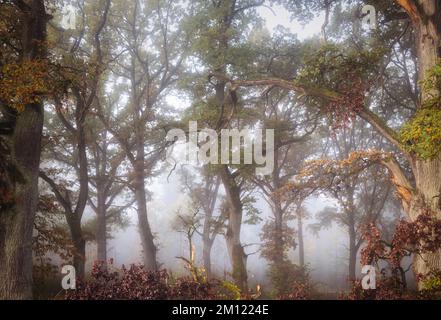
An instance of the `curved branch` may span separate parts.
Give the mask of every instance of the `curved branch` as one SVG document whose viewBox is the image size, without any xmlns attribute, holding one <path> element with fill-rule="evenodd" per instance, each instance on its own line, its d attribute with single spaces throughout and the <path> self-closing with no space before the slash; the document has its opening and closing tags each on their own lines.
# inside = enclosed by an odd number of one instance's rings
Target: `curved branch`
<svg viewBox="0 0 441 320">
<path fill-rule="evenodd" d="M 282 79 L 274 78 L 255 80 L 233 80 L 228 78 L 223 75 L 216 73 L 211 73 L 209 76 L 209 80 L 213 77 L 217 78 L 231 84 L 231 90 L 235 91 L 240 87 L 247 87 L 270 86 L 274 86 L 296 92 L 302 95 L 311 96 L 321 98 L 331 102 L 339 102 L 343 100 L 343 96 L 339 93 L 327 89 L 310 87 L 301 85 L 292 81 Z"/>
<path fill-rule="evenodd" d="M 67 190 L 66 193 L 66 197 L 62 195 L 61 191 L 58 186 L 53 179 L 50 178 L 45 172 L 41 171 L 39 171 L 39 177 L 43 180 L 48 184 L 55 195 L 58 201 L 63 207 L 66 213 L 68 214 L 72 214 L 72 209 L 70 201 L 67 196 Z"/>
<path fill-rule="evenodd" d="M 361 118 L 370 124 L 384 137 L 408 157 L 409 155 L 407 151 L 403 147 L 399 139 L 398 134 L 383 121 L 378 115 L 366 108 L 364 108 L 357 113 Z"/>
<path fill-rule="evenodd" d="M 381 160 L 381 163 L 387 167 L 391 173 L 392 177 L 392 182 L 396 188 L 398 194 L 402 201 L 405 209 L 409 208 L 410 203 L 412 199 L 412 196 L 414 188 L 413 187 L 401 168 L 400 164 L 397 161 L 393 156 Z"/>
</svg>

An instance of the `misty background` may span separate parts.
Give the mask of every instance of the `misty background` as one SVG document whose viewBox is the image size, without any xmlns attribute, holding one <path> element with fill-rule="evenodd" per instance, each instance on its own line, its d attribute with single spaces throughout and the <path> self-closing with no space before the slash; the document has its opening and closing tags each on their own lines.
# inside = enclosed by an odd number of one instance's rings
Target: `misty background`
<svg viewBox="0 0 441 320">
<path fill-rule="evenodd" d="M 331 227 L 320 231 L 317 235 L 312 233 L 308 226 L 317 222 L 314 217 L 316 213 L 333 204 L 332 200 L 322 196 L 314 197 L 305 200 L 304 204 L 310 216 L 304 223 L 305 264 L 311 269 L 311 276 L 316 284 L 323 291 L 335 292 L 347 288 L 348 250 L 347 244 L 348 240 L 347 231 L 335 224 Z M 150 224 L 155 235 L 158 248 L 158 259 L 164 268 L 178 274 L 186 274 L 185 263 L 176 257 L 188 257 L 188 244 L 185 235 L 173 229 L 173 221 L 177 211 L 188 203 L 189 199 L 187 195 L 182 192 L 182 187 L 178 172 L 169 168 L 160 175 L 151 179 L 148 185 L 148 190 L 152 195 L 152 199 L 148 203 Z M 249 272 L 250 287 L 259 284 L 265 286 L 265 282 L 269 287 L 269 280 L 266 275 L 268 263 L 260 255 L 259 245 L 262 241 L 260 237 L 262 227 L 267 220 L 271 218 L 271 209 L 262 197 L 258 195 L 259 201 L 254 205 L 260 212 L 260 222 L 254 225 L 244 224 L 242 228 L 241 240 L 246 249 L 247 254 L 253 253 L 248 258 L 247 268 Z M 141 243 L 137 225 L 136 208 L 134 207 L 125 212 L 131 224 L 122 230 L 116 230 L 108 241 L 108 258 L 113 260 L 116 267 L 123 265 L 136 264 L 142 263 Z M 289 12 L 281 7 L 275 5 L 270 8 L 262 7 L 257 9 L 260 16 L 265 20 L 266 32 L 273 33 L 278 26 L 285 28 L 296 34 L 298 39 L 303 40 L 319 35 L 324 21 L 324 14 L 315 18 L 307 24 L 303 24 L 296 20 L 291 20 Z M 224 237 L 220 235 L 216 238 L 212 251 L 213 274 L 230 279 L 231 266 Z M 177 92 L 166 97 L 167 103 L 177 109 L 184 109 L 189 106 L 189 102 Z M 86 269 L 91 269 L 96 253 L 96 244 L 88 241 L 87 250 Z M 194 237 L 194 243 L 196 250 L 196 263 L 202 266 L 202 243 L 201 238 L 197 233 Z M 289 257 L 294 263 L 298 263 L 298 251 L 290 249 Z M 90 208 L 86 208 L 84 219 L 93 218 L 94 214 Z M 361 276 L 359 263 L 357 263 L 357 275 Z M 220 195 L 225 194 L 221 184 Z M 296 229 L 293 221 L 291 221 L 292 227 Z"/>
</svg>

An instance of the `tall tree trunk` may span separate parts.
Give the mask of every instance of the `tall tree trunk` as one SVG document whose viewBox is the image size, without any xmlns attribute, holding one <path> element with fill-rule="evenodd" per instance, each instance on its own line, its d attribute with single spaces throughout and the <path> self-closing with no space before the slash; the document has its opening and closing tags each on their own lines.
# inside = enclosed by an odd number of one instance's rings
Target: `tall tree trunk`
<svg viewBox="0 0 441 320">
<path fill-rule="evenodd" d="M 298 236 L 299 256 L 299 264 L 302 269 L 305 265 L 304 245 L 303 230 L 303 218 L 301 214 L 302 213 L 299 213 L 297 221 L 298 223 Z"/>
<path fill-rule="evenodd" d="M 75 121 L 77 126 L 77 129 L 75 133 L 77 141 L 78 157 L 78 167 L 79 191 L 78 197 L 75 209 L 71 208 L 70 212 L 65 212 L 75 250 L 75 255 L 73 261 L 76 272 L 77 278 L 81 279 L 85 279 L 86 246 L 86 242 L 83 236 L 82 226 L 81 223 L 89 194 L 89 177 L 88 170 L 87 147 L 85 127 L 85 122 L 88 109 L 84 103 L 84 100 L 77 88 L 72 88 L 73 91 L 76 98 Z"/>
<path fill-rule="evenodd" d="M 156 253 L 157 249 L 154 241 L 154 237 L 151 230 L 148 218 L 147 201 L 147 195 L 145 183 L 146 176 L 145 133 L 145 128 L 146 124 L 140 115 L 143 113 L 141 103 L 142 95 L 139 91 L 139 84 L 137 80 L 136 71 L 137 65 L 136 63 L 137 59 L 135 54 L 131 54 L 131 101 L 133 109 L 134 133 L 136 157 L 133 157 L 132 162 L 134 173 L 134 181 L 133 185 L 137 207 L 138 223 L 139 232 L 143 251 L 143 260 L 145 267 L 149 270 L 158 270 Z M 152 105 L 149 106 L 151 110 Z"/>
<path fill-rule="evenodd" d="M 226 191 L 229 207 L 229 216 L 226 236 L 226 240 L 232 267 L 232 274 L 235 284 L 243 291 L 247 291 L 247 273 L 246 264 L 247 258 L 240 240 L 242 220 L 242 204 L 240 198 L 240 191 L 227 166 L 222 166 L 221 175 L 222 182 Z"/>
<path fill-rule="evenodd" d="M 416 180 L 416 190 L 410 204 L 408 211 L 411 220 L 415 221 L 420 214 L 426 213 L 428 208 L 433 215 L 439 219 L 441 219 L 441 205 L 440 201 L 441 187 L 441 179 L 440 175 L 441 171 L 441 155 L 438 155 L 438 158 L 431 160 L 423 161 L 419 160 L 415 161 L 414 169 Z M 413 268 L 416 275 L 426 275 L 432 271 L 441 271 L 441 248 L 437 252 L 431 253 L 424 253 L 420 255 L 415 255 Z"/>
<path fill-rule="evenodd" d="M 75 268 L 76 274 L 77 279 L 84 279 L 85 277 L 86 248 L 86 242 L 83 236 L 81 224 L 81 220 L 76 214 L 71 214 L 67 216 L 67 220 L 71 236 L 72 242 L 74 246 L 75 250 L 75 254 L 73 260 L 73 264 Z"/>
<path fill-rule="evenodd" d="M 14 131 L 12 155 L 16 165 L 24 179 L 25 183 L 15 183 L 15 203 L 12 208 L 0 213 L 0 299 L 32 299 L 32 240 L 33 226 L 38 200 L 38 183 L 41 137 L 43 125 L 43 110 L 41 105 L 29 106 L 18 116 Z"/>
<path fill-rule="evenodd" d="M 348 232 L 349 234 L 349 260 L 348 279 L 351 280 L 355 280 L 356 278 L 356 268 L 357 254 L 356 241 L 356 237 L 355 222 L 353 218 L 353 214 L 349 218 Z"/>
<path fill-rule="evenodd" d="M 189 259 L 188 259 L 194 266 L 195 258 L 195 249 L 193 243 L 193 234 L 192 232 L 188 232 L 187 235 L 187 239 L 189 247 Z"/>
<path fill-rule="evenodd" d="M 274 235 L 273 233 L 274 241 L 274 261 L 272 261 L 277 269 L 283 267 L 285 255 L 285 246 L 283 232 L 283 214 L 282 203 L 276 196 L 272 201 L 272 208 L 274 219 Z M 272 182 L 274 186 L 274 190 L 278 190 L 282 187 L 280 180 L 279 155 L 279 149 L 274 155 L 274 169 L 272 173 Z M 280 143 L 280 141 L 277 142 Z"/>
<path fill-rule="evenodd" d="M 274 263 L 276 268 L 282 267 L 284 260 L 284 248 L 285 246 L 283 236 L 283 214 L 280 202 L 278 201 L 274 201 L 273 213 L 274 215 L 274 253 Z"/>
<path fill-rule="evenodd" d="M 97 240 L 96 238 L 97 244 L 97 260 L 104 264 L 105 267 L 107 264 L 107 243 L 106 232 L 107 228 L 106 209 L 105 196 L 103 192 L 103 187 L 99 182 L 97 185 L 97 227 L 96 234 Z"/>
<path fill-rule="evenodd" d="M 143 258 L 145 267 L 150 270 L 156 270 L 158 269 L 156 257 L 156 253 L 157 249 L 154 243 L 154 238 L 150 228 L 150 225 L 148 220 L 145 183 L 144 164 L 143 158 L 139 158 L 135 166 L 135 179 L 134 183 L 135 191 L 135 196 L 137 205 L 138 223 L 139 230 L 141 239 L 141 243 L 143 251 Z"/>
<path fill-rule="evenodd" d="M 416 32 L 416 38 L 415 36 L 417 51 L 419 79 L 421 81 L 427 79 L 428 71 L 436 65 L 441 57 L 441 18 L 440 14 L 441 8 L 441 4 L 439 0 L 398 0 L 398 2 L 407 12 L 411 18 Z M 418 218 L 418 216 L 430 209 L 431 213 L 439 219 L 441 219 L 441 154 L 439 154 L 434 159 L 428 160 L 419 159 L 413 154 L 412 166 L 416 188 L 412 190 L 411 194 L 407 199 L 406 195 L 402 196 L 405 209 L 413 222 Z M 437 252 L 419 255 L 415 255 L 414 260 L 414 270 L 415 274 L 425 275 L 433 270 L 437 271 L 441 270 L 441 250 Z M 424 107 L 430 99 L 437 96 L 440 97 L 440 92 L 436 89 L 429 91 L 422 88 L 420 107 Z"/>
<path fill-rule="evenodd" d="M 206 272 L 207 276 L 208 279 L 212 278 L 211 253 L 212 247 L 214 242 L 210 239 L 206 239 L 204 235 L 203 242 L 203 260 L 204 268 Z"/>
<path fill-rule="evenodd" d="M 11 158 L 24 179 L 24 183 L 16 182 L 14 191 L 15 203 L 12 208 L 0 212 L 0 299 L 32 299 L 32 236 L 35 216 L 38 200 L 38 182 L 42 132 L 43 128 L 43 106 L 40 102 L 29 105 L 25 106 L 24 111 L 17 115 L 13 134 L 11 138 Z M 23 60 L 44 59 L 46 54 L 45 47 L 47 17 L 43 0 L 34 0 L 29 2 L 29 11 L 24 14 L 22 30 Z"/>
<path fill-rule="evenodd" d="M 103 142 L 100 144 L 96 143 L 94 153 L 96 190 L 97 194 L 96 206 L 94 206 L 95 212 L 97 216 L 96 236 L 97 248 L 97 260 L 101 263 L 104 268 L 107 268 L 107 211 L 108 207 L 106 201 L 110 196 L 113 179 L 111 179 L 113 167 L 111 166 L 110 172 L 106 169 L 109 162 L 108 153 L 109 144 L 108 137 L 108 130 L 104 131 L 102 138 Z M 120 165 L 117 163 L 116 168 Z M 110 208 L 111 203 L 109 205 Z"/>
<path fill-rule="evenodd" d="M 215 178 L 215 182 L 207 181 L 205 186 L 206 198 L 204 202 L 205 219 L 204 220 L 202 236 L 203 246 L 203 261 L 205 270 L 208 278 L 210 279 L 212 276 L 211 259 L 211 255 L 212 247 L 214 243 L 216 237 L 219 231 L 219 227 L 217 226 L 213 229 L 213 215 L 216 205 L 221 180 L 218 175 Z M 212 189 L 211 183 L 214 183 L 214 189 Z"/>
<path fill-rule="evenodd" d="M 417 34 L 417 46 L 419 69 L 419 79 L 426 79 L 428 71 L 436 65 L 441 57 L 441 19 L 440 15 L 441 5 L 440 1 L 434 0 L 420 0 L 421 21 L 418 22 L 416 30 Z M 416 159 L 413 165 L 413 169 L 416 182 L 416 193 L 412 202 L 409 208 L 409 216 L 414 221 L 428 207 L 437 218 L 441 220 L 441 153 L 436 158 L 431 160 L 425 160 Z M 414 261 L 414 268 L 415 274 L 420 274 L 424 275 L 433 270 L 441 271 L 441 250 L 437 250 L 439 252 L 420 255 L 416 255 Z M 421 94 L 422 99 L 421 105 L 424 106 L 426 102 L 432 98 L 432 95 L 440 95 L 440 92 L 428 92 L 423 89 Z"/>
</svg>

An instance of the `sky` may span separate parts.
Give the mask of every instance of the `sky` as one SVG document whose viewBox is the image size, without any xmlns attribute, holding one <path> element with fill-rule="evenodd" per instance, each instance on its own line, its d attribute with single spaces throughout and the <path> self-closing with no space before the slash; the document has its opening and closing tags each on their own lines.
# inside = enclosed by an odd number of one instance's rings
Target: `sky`
<svg viewBox="0 0 441 320">
<path fill-rule="evenodd" d="M 295 20 L 291 21 L 289 12 L 280 6 L 272 6 L 271 9 L 266 7 L 261 7 L 257 9 L 258 13 L 266 22 L 266 26 L 271 33 L 275 30 L 278 25 L 280 25 L 288 29 L 293 33 L 296 33 L 299 40 L 304 40 L 308 38 L 312 37 L 321 33 L 321 28 L 324 22 L 324 15 L 315 18 L 309 23 L 303 26 L 301 23 Z"/>
</svg>

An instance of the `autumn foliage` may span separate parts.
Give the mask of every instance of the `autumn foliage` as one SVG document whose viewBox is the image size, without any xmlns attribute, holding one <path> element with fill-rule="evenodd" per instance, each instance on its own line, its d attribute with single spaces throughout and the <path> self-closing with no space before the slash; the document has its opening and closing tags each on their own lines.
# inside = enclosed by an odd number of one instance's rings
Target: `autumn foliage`
<svg viewBox="0 0 441 320">
<path fill-rule="evenodd" d="M 403 258 L 412 254 L 421 254 L 429 252 L 434 252 L 438 250 L 441 244 L 441 221 L 428 213 L 419 216 L 414 222 L 410 222 L 403 220 L 398 223 L 396 230 L 391 243 L 388 243 L 382 239 L 379 231 L 375 225 L 371 224 L 367 226 L 364 233 L 364 237 L 366 241 L 366 246 L 362 251 L 362 264 L 367 264 L 376 263 L 380 260 L 386 260 L 395 268 L 399 268 Z"/>
<path fill-rule="evenodd" d="M 77 283 L 77 290 L 66 291 L 64 297 L 69 300 L 173 300 L 177 299 L 188 300 L 203 300 L 226 299 L 233 299 L 238 298 L 235 286 L 227 281 L 218 280 L 198 281 L 190 277 L 183 277 L 175 278 L 165 270 L 151 271 L 140 265 L 132 265 L 128 268 L 124 266 L 120 269 L 116 269 L 111 265 L 107 268 L 103 268 L 103 263 L 98 262 L 94 266 L 90 276 L 87 280 Z"/>
<path fill-rule="evenodd" d="M 386 262 L 388 267 L 382 268 L 376 278 L 376 290 L 363 290 L 360 280 L 353 281 L 350 292 L 340 297 L 344 299 L 359 300 L 385 300 L 408 299 L 439 299 L 441 296 L 441 274 L 435 270 L 426 275 L 416 275 L 418 282 L 422 284 L 420 291 L 409 290 L 406 281 L 406 270 L 402 268 L 404 258 L 422 254 L 439 250 L 441 243 L 441 221 L 435 218 L 428 212 L 420 216 L 415 221 L 411 222 L 403 220 L 398 223 L 391 242 L 389 243 L 383 239 L 381 232 L 374 224 L 367 225 L 364 230 L 364 237 L 366 244 L 361 253 L 361 265 L 375 265 L 379 267 L 381 261 Z"/>
</svg>

